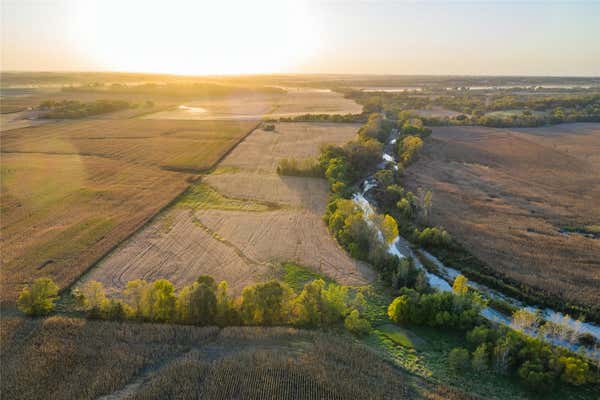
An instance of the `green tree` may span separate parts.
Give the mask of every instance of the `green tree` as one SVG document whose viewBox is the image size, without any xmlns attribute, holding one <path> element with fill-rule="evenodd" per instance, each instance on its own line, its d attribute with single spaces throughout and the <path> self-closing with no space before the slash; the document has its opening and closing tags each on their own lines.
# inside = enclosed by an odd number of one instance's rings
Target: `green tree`
<svg viewBox="0 0 600 400">
<path fill-rule="evenodd" d="M 536 360 L 532 360 L 530 361 L 525 361 L 518 370 L 518 375 L 529 389 L 540 392 L 547 391 L 552 387 L 553 379 L 552 373 L 545 370 L 542 364 Z"/>
<path fill-rule="evenodd" d="M 58 287 L 50 278 L 39 278 L 34 281 L 32 285 L 23 289 L 17 300 L 17 308 L 28 315 L 35 316 L 48 315 L 54 308 L 54 304 L 58 297 Z"/>
<path fill-rule="evenodd" d="M 243 319 L 247 324 L 260 325 L 279 325 L 288 322 L 290 302 L 293 292 L 286 284 L 273 280 L 265 283 L 245 287 L 242 293 L 241 308 L 241 314 Z"/>
<path fill-rule="evenodd" d="M 466 371 L 469 367 L 469 353 L 467 349 L 461 348 L 455 348 L 451 350 L 448 356 L 448 364 L 449 368 L 455 372 L 462 372 Z"/>
<path fill-rule="evenodd" d="M 217 301 L 215 291 L 216 288 L 213 280 L 212 282 L 200 281 L 201 282 L 194 286 L 189 295 L 189 304 L 188 321 L 192 324 L 202 326 L 214 324 L 217 311 Z"/>
<path fill-rule="evenodd" d="M 488 351 L 486 343 L 479 345 L 473 353 L 471 362 L 473 370 L 477 372 L 482 372 L 488 369 Z"/>
<path fill-rule="evenodd" d="M 217 306 L 216 317 L 216 322 L 220 327 L 237 325 L 241 323 L 239 316 L 239 314 L 234 306 L 232 299 L 229 296 L 227 292 L 228 286 L 226 281 L 221 281 L 218 286 L 216 293 Z"/>
<path fill-rule="evenodd" d="M 98 316 L 101 311 L 105 306 L 108 301 L 105 290 L 103 284 L 97 281 L 92 280 L 84 284 L 81 289 L 82 301 L 80 305 L 83 310 L 89 311 L 94 315 Z"/>
<path fill-rule="evenodd" d="M 560 362 L 564 365 L 564 369 L 561 378 L 563 381 L 573 385 L 581 385 L 586 383 L 589 370 L 589 364 L 585 360 L 575 357 L 567 357 L 563 356 L 565 357 L 560 357 Z"/>
<path fill-rule="evenodd" d="M 466 338 L 468 342 L 472 345 L 476 347 L 487 342 L 491 337 L 491 330 L 483 325 L 479 325 L 481 326 L 477 326 L 467 333 Z"/>
<path fill-rule="evenodd" d="M 153 321 L 165 322 L 174 319 L 175 313 L 176 299 L 174 295 L 174 288 L 172 283 L 165 279 L 161 279 L 152 283 L 149 288 L 143 302 L 144 304 L 143 308 L 149 311 L 145 317 Z"/>
<path fill-rule="evenodd" d="M 144 318 L 142 317 L 148 313 L 144 309 L 144 300 L 147 295 L 147 291 L 149 287 L 148 282 L 140 279 L 136 279 L 138 280 L 129 281 L 124 289 L 124 293 L 126 301 L 131 311 L 131 315 L 135 318 Z"/>
<path fill-rule="evenodd" d="M 323 325 L 323 315 L 324 301 L 322 292 L 325 285 L 325 281 L 318 279 L 306 284 L 305 285 L 302 291 L 295 300 L 294 310 L 295 318 L 295 323 L 301 326 L 317 327 Z"/>
<path fill-rule="evenodd" d="M 394 299 L 388 307 L 388 317 L 394 322 L 399 324 L 411 322 L 411 298 L 407 295 L 403 295 Z"/>
<path fill-rule="evenodd" d="M 371 329 L 370 323 L 365 319 L 360 317 L 360 313 L 356 310 L 352 310 L 352 311 L 346 318 L 344 322 L 345 328 L 352 333 L 359 336 L 365 335 L 369 333 Z"/>
</svg>

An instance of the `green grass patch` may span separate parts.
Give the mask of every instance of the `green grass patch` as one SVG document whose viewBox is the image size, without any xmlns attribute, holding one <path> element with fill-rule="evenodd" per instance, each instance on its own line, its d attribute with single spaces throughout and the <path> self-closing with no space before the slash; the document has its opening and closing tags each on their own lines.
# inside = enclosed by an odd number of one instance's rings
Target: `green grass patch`
<svg viewBox="0 0 600 400">
<path fill-rule="evenodd" d="M 231 210 L 254 211 L 267 211 L 280 208 L 276 203 L 262 202 L 226 197 L 207 184 L 203 183 L 198 183 L 191 186 L 177 204 L 195 209 L 214 209 Z"/>
<path fill-rule="evenodd" d="M 282 275 L 281 279 L 295 291 L 300 292 L 303 288 L 305 284 L 321 278 L 327 283 L 335 283 L 335 281 L 323 275 L 308 268 L 292 262 L 287 262 L 282 264 Z"/>
<path fill-rule="evenodd" d="M 489 117 L 500 118 L 507 118 L 515 116 L 519 117 L 523 115 L 524 109 L 515 109 L 511 110 L 502 110 L 489 112 L 484 115 Z M 547 116 L 547 113 L 543 111 L 529 110 L 533 116 L 538 117 L 542 117 Z"/>
<path fill-rule="evenodd" d="M 415 348 L 415 343 L 413 343 L 413 339 L 410 338 L 410 333 L 400 327 L 393 324 L 388 324 L 377 327 L 378 332 L 379 331 L 388 338 L 395 344 L 408 348 Z"/>
</svg>

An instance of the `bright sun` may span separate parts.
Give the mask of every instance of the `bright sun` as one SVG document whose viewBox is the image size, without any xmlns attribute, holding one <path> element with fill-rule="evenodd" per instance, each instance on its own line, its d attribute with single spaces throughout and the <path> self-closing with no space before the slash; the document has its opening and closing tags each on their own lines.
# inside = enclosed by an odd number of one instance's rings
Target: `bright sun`
<svg viewBox="0 0 600 400">
<path fill-rule="evenodd" d="M 133 2 L 127 1 L 80 2 L 76 9 L 75 25 L 71 27 L 74 39 L 83 54 L 104 68 L 112 70 L 185 74 L 213 74 L 270 73 L 293 69 L 317 51 L 319 39 L 317 25 L 311 17 L 307 5 L 301 1 L 224 0 L 198 1 Z"/>
</svg>

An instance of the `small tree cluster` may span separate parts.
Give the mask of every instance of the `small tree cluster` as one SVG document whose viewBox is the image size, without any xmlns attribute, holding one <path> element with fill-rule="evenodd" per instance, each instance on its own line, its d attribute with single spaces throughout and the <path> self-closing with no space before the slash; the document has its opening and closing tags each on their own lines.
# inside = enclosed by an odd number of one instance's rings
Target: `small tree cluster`
<svg viewBox="0 0 600 400">
<path fill-rule="evenodd" d="M 49 314 L 54 308 L 54 304 L 58 297 L 58 287 L 50 278 L 38 278 L 31 285 L 24 288 L 17 299 L 17 305 L 18 309 L 28 315 L 35 316 L 40 316 Z"/>
<path fill-rule="evenodd" d="M 400 296 L 394 299 L 388 308 L 388 317 L 394 322 L 400 324 L 407 324 L 424 325 L 434 327 L 446 327 L 464 330 L 472 327 L 480 320 L 479 313 L 484 305 L 481 299 L 476 294 L 468 293 L 460 295 L 449 292 L 420 293 L 412 289 L 404 288 L 400 290 Z"/>
</svg>

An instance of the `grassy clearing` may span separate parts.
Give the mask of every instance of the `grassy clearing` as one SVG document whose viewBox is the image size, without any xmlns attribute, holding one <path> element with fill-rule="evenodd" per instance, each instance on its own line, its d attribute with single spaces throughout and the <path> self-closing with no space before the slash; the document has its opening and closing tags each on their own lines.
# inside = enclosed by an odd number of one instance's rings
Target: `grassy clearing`
<svg viewBox="0 0 600 400">
<path fill-rule="evenodd" d="M 325 276 L 310 269 L 292 262 L 286 262 L 281 265 L 281 269 L 282 269 L 278 275 L 281 275 L 281 279 L 293 289 L 297 292 L 301 291 L 306 283 L 308 283 L 317 279 L 321 279 L 328 283 L 335 283 L 335 281 Z"/>
<path fill-rule="evenodd" d="M 209 185 L 204 183 L 199 183 L 191 186 L 188 190 L 182 197 L 178 203 L 178 205 L 189 207 L 195 209 L 213 209 L 228 210 L 257 211 L 267 211 L 281 208 L 277 205 L 269 202 L 260 202 L 252 200 L 246 200 L 227 197 L 223 195 Z"/>
<path fill-rule="evenodd" d="M 510 110 L 494 111 L 484 114 L 489 117 L 502 118 L 507 118 L 515 116 L 521 116 L 526 109 L 513 109 L 515 110 Z M 529 110 L 533 116 L 539 117 L 543 117 L 548 115 L 548 113 L 543 111 Z"/>
</svg>

